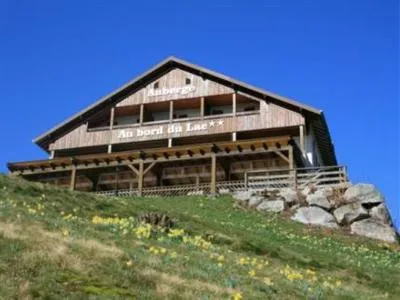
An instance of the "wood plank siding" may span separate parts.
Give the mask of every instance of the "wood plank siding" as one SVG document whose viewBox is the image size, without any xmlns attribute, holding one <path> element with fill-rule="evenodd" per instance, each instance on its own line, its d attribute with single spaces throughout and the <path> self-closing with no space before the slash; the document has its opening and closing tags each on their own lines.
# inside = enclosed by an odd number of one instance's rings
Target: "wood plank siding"
<svg viewBox="0 0 400 300">
<path fill-rule="evenodd" d="M 176 120 L 172 125 L 179 125 L 183 128 L 183 132 L 178 132 L 168 133 L 169 121 L 152 125 L 146 125 L 140 126 L 136 125 L 128 126 L 123 129 L 116 129 L 110 130 L 108 129 L 89 131 L 85 122 L 75 129 L 61 137 L 51 144 L 49 150 L 57 150 L 92 146 L 107 145 L 111 139 L 112 144 L 140 141 L 147 141 L 151 140 L 182 137 L 235 132 L 263 129 L 270 129 L 282 127 L 290 127 L 304 125 L 304 118 L 300 113 L 291 111 L 287 109 L 274 104 L 268 104 L 264 102 L 260 102 L 260 111 L 243 115 L 231 116 L 211 116 L 205 120 L 182 121 Z M 189 123 L 193 125 L 198 124 L 207 124 L 207 129 L 196 131 L 189 131 L 185 130 Z M 138 128 L 142 132 L 154 130 L 154 132 L 162 126 L 162 133 L 148 135 L 138 136 Z M 119 138 L 122 130 L 129 133 L 129 137 Z M 209 126 L 209 122 L 213 120 L 216 122 L 216 126 Z M 218 121 L 222 121 L 223 125 L 218 125 Z"/>
<path fill-rule="evenodd" d="M 119 107 L 142 104 L 160 102 L 171 100 L 193 98 L 205 96 L 228 94 L 235 92 L 232 88 L 226 86 L 201 77 L 186 71 L 179 69 L 173 69 L 166 74 L 148 84 L 148 85 L 120 102 L 115 106 Z M 190 87 L 194 87 L 192 92 L 173 93 L 161 96 L 149 96 L 154 88 L 154 83 L 158 83 L 158 90 L 185 87 L 190 91 Z M 186 79 L 190 80 L 190 84 L 186 84 Z"/>
</svg>

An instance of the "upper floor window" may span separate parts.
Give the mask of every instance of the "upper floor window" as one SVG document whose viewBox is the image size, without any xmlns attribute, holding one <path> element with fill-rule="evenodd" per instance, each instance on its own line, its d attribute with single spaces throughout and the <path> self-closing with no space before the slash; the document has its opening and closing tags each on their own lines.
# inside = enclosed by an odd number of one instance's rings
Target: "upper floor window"
<svg viewBox="0 0 400 300">
<path fill-rule="evenodd" d="M 190 78 L 186 78 L 185 81 L 185 82 L 186 85 L 190 85 L 191 83 L 191 79 Z"/>
<path fill-rule="evenodd" d="M 159 87 L 159 82 L 155 82 L 153 86 L 154 89 L 158 89 Z"/>
</svg>

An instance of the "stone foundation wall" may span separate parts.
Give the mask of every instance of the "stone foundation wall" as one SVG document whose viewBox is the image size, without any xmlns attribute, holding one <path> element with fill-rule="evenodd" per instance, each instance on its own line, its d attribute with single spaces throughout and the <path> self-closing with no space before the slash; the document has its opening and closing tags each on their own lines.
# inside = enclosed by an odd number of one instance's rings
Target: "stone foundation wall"
<svg viewBox="0 0 400 300">
<path fill-rule="evenodd" d="M 344 190 L 339 190 L 329 187 L 322 188 L 308 187 L 302 190 L 294 190 L 287 188 L 268 191 L 258 192 L 252 190 L 237 192 L 232 195 L 239 205 L 255 209 L 259 211 L 266 211 L 278 213 L 289 212 L 292 220 L 306 224 L 335 228 L 345 227 L 350 229 L 350 233 L 358 235 L 393 243 L 397 241 L 396 233 L 392 226 L 391 219 L 385 203 L 383 195 L 372 184 L 356 184 Z"/>
</svg>

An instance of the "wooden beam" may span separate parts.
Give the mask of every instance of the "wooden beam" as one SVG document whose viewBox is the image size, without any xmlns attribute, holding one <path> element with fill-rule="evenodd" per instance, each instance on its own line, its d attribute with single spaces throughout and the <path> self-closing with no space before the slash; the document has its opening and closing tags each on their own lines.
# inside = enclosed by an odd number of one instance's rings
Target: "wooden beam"
<svg viewBox="0 0 400 300">
<path fill-rule="evenodd" d="M 156 164 L 156 161 L 154 161 L 148 166 L 147 167 L 143 172 L 143 176 L 144 175 Z"/>
<path fill-rule="evenodd" d="M 139 170 L 132 165 L 133 164 L 129 164 L 127 165 L 138 177 L 139 175 Z"/>
<path fill-rule="evenodd" d="M 171 124 L 173 121 L 174 104 L 174 101 L 170 101 L 169 104 L 169 120 Z"/>
<path fill-rule="evenodd" d="M 236 110 L 237 110 L 236 106 L 237 100 L 237 95 L 235 91 L 232 95 L 232 112 L 233 116 L 236 116 Z"/>
<path fill-rule="evenodd" d="M 211 158 L 211 184 L 210 189 L 211 195 L 215 195 L 216 193 L 216 157 L 215 153 L 212 153 Z"/>
<path fill-rule="evenodd" d="M 140 112 L 139 121 L 140 125 L 143 125 L 144 119 L 144 104 L 140 104 Z"/>
<path fill-rule="evenodd" d="M 202 97 L 200 99 L 200 117 L 203 118 L 204 118 L 205 110 L 205 99 L 206 98 Z"/>
<path fill-rule="evenodd" d="M 115 116 L 115 107 L 113 106 L 110 111 L 110 118 L 109 129 L 112 130 L 113 128 Z"/>
<path fill-rule="evenodd" d="M 303 157 L 306 157 L 305 143 L 304 134 L 304 125 L 300 125 L 299 128 L 299 133 L 300 145 L 300 149 L 302 153 Z"/>
<path fill-rule="evenodd" d="M 142 159 L 139 164 L 138 184 L 138 196 L 142 196 L 143 194 L 143 188 L 144 166 L 144 162 Z"/>
<path fill-rule="evenodd" d="M 289 168 L 292 169 L 294 168 L 294 162 L 293 147 L 291 146 L 289 146 Z"/>
<path fill-rule="evenodd" d="M 76 184 L 76 166 L 74 165 L 71 170 L 70 188 L 71 191 L 75 190 Z"/>
<path fill-rule="evenodd" d="M 281 153 L 281 151 L 277 150 L 272 151 L 275 153 L 286 161 L 290 164 L 290 157 L 288 157 Z"/>
</svg>

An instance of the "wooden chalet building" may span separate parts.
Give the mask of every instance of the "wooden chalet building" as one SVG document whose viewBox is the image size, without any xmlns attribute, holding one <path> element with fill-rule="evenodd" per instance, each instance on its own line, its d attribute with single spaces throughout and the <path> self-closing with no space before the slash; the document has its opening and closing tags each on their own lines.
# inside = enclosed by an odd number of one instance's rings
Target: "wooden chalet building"
<svg viewBox="0 0 400 300">
<path fill-rule="evenodd" d="M 49 159 L 9 163 L 8 167 L 12 174 L 20 175 L 29 180 L 46 182 L 79 190 L 100 192 L 119 191 L 123 193 L 146 194 L 156 194 L 167 191 L 174 193 L 217 193 L 222 190 L 240 188 L 248 184 L 248 176 L 260 172 L 275 174 L 283 169 L 289 177 L 299 170 L 305 170 L 337 165 L 334 149 L 324 115 L 322 111 L 236 80 L 226 76 L 176 58 L 170 57 L 146 72 L 72 117 L 36 138 L 34 142 L 49 154 Z"/>
</svg>

